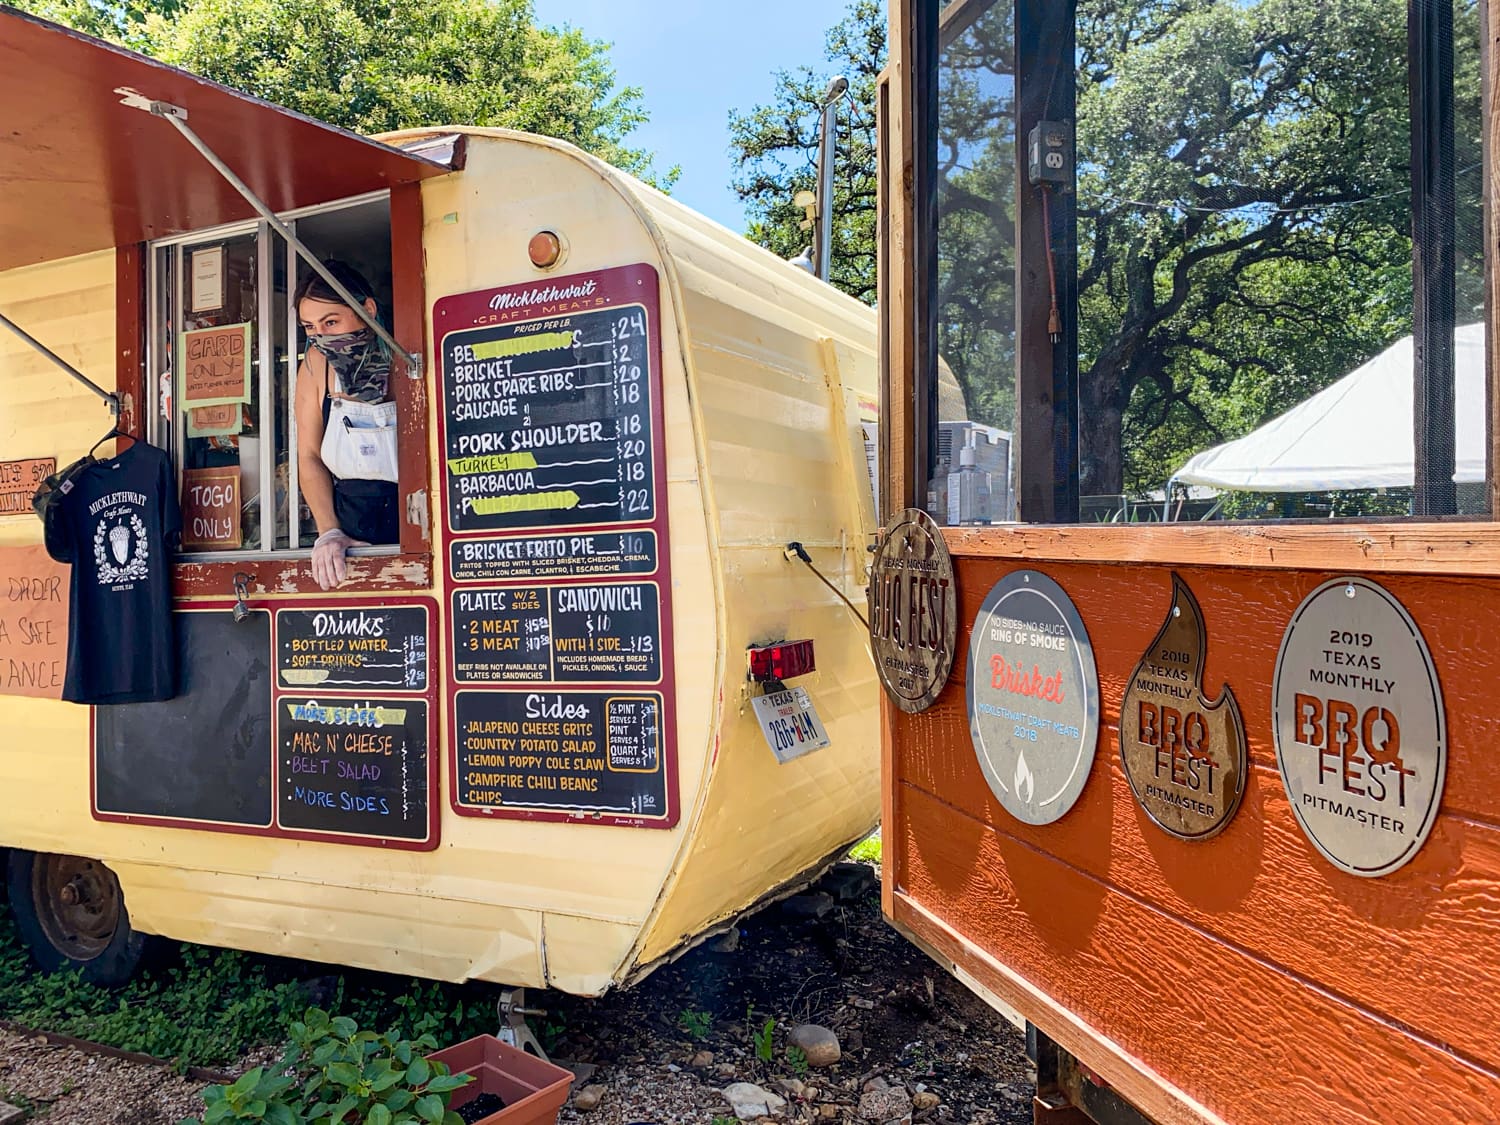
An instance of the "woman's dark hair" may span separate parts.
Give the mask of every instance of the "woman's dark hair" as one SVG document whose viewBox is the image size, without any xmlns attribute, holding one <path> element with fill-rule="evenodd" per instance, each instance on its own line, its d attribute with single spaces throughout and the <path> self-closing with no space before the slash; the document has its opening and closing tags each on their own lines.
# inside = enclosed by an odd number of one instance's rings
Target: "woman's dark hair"
<svg viewBox="0 0 1500 1125">
<path fill-rule="evenodd" d="M 361 304 L 367 299 L 374 299 L 374 294 L 370 285 L 356 269 L 344 262 L 331 259 L 324 261 L 323 265 Z M 314 271 L 310 271 L 297 286 L 293 298 L 293 308 L 297 309 L 304 298 L 336 304 L 345 304 L 344 298 L 337 294 L 322 276 Z"/>
</svg>

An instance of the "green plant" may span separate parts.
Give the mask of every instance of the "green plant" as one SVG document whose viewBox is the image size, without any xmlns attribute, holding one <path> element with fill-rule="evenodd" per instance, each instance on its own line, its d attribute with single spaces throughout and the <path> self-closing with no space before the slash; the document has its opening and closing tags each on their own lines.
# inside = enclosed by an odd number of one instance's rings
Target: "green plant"
<svg viewBox="0 0 1500 1125">
<path fill-rule="evenodd" d="M 877 833 L 857 843 L 850 849 L 848 856 L 851 860 L 879 865 L 882 860 L 882 837 Z"/>
<path fill-rule="evenodd" d="M 429 1033 L 412 1040 L 399 1038 L 393 1030 L 381 1034 L 360 1030 L 354 1020 L 313 1008 L 290 1028 L 291 1044 L 280 1062 L 270 1069 L 256 1067 L 231 1084 L 207 1087 L 203 1093 L 206 1109 L 203 1125 L 254 1120 L 272 1125 L 462 1125 L 460 1116 L 447 1108 L 452 1091 L 472 1080 L 470 1076 L 452 1076 L 443 1063 L 431 1063 L 423 1056 L 438 1045 Z"/>
<path fill-rule="evenodd" d="M 768 1017 L 758 1031 L 752 1030 L 752 1038 L 757 1058 L 764 1062 L 769 1063 L 773 1056 L 773 1039 L 776 1022 L 773 1018 Z"/>
<path fill-rule="evenodd" d="M 787 1058 L 792 1071 L 799 1077 L 807 1073 L 809 1065 L 806 1053 L 803 1049 L 795 1045 L 787 1047 Z"/>
<path fill-rule="evenodd" d="M 678 1025 L 692 1040 L 700 1041 L 707 1037 L 712 1023 L 712 1014 L 704 1010 L 685 1009 L 679 1014 Z"/>
</svg>

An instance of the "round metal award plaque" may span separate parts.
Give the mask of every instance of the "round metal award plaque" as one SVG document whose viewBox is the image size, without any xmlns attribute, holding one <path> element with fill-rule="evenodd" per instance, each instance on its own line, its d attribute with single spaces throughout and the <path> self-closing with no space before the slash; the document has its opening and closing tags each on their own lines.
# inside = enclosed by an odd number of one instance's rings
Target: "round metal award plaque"
<svg viewBox="0 0 1500 1125">
<path fill-rule="evenodd" d="M 952 561 L 938 525 L 920 509 L 905 509 L 882 538 L 873 559 L 868 595 L 870 639 L 878 676 L 891 700 L 904 712 L 915 713 L 929 708 L 948 681 L 955 653 L 957 601 Z"/>
<path fill-rule="evenodd" d="M 1094 654 L 1082 619 L 1069 597 L 1055 581 L 1040 572 L 1022 569 L 1001 579 L 984 599 L 971 635 L 967 668 L 967 698 L 971 737 L 981 770 L 1000 804 L 1020 821 L 1041 826 L 1058 820 L 1076 803 L 1089 776 L 1098 740 L 1099 690 Z"/>
<path fill-rule="evenodd" d="M 1273 688 L 1273 716 L 1278 765 L 1293 810 L 1306 835 L 1325 858 L 1349 874 L 1370 877 L 1391 873 L 1411 860 L 1431 832 L 1441 800 L 1446 770 L 1445 714 L 1438 677 L 1424 639 L 1406 609 L 1386 589 L 1362 577 L 1344 577 L 1320 585 L 1299 605 L 1281 641 Z"/>
</svg>

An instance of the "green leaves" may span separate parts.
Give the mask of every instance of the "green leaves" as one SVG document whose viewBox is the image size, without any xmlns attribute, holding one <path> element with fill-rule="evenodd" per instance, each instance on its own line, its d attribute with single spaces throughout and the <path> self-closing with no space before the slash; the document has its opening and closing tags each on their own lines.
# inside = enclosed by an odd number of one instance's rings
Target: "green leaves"
<svg viewBox="0 0 1500 1125">
<path fill-rule="evenodd" d="M 447 1108 L 452 1091 L 472 1081 L 471 1075 L 451 1076 L 444 1065 L 429 1063 L 421 1053 L 434 1048 L 437 1040 L 426 1034 L 414 1040 L 400 1039 L 395 1031 L 380 1033 L 359 1029 L 356 1021 L 347 1017 L 330 1018 L 326 1012 L 312 1008 L 292 1027 L 294 1043 L 275 1074 L 258 1067 L 228 1085 L 205 1089 L 206 1123 L 261 1121 L 276 1125 L 411 1125 L 418 1122 L 442 1125 L 450 1115 Z"/>
<path fill-rule="evenodd" d="M 384 0 L 147 0 L 121 9 L 84 0 L 21 0 L 21 6 L 104 37 L 117 39 L 162 60 L 311 116 L 367 134 L 437 124 L 468 124 L 533 131 L 565 139 L 626 170 L 670 186 L 674 174 L 654 175 L 651 154 L 626 144 L 629 134 L 647 119 L 638 87 L 620 87 L 605 44 L 573 29 L 537 28 L 529 0 L 426 0 L 419 4 L 392 4 Z"/>
</svg>

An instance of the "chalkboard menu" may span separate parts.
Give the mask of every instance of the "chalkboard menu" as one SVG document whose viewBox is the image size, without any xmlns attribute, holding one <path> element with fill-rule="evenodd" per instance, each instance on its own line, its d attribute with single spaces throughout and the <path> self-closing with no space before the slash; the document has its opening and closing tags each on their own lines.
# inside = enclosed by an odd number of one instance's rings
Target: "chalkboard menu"
<svg viewBox="0 0 1500 1125">
<path fill-rule="evenodd" d="M 661 633 L 658 589 L 654 583 L 612 583 L 608 584 L 459 590 L 452 593 L 452 623 L 455 637 L 454 676 L 458 682 L 589 682 L 656 683 L 661 677 Z"/>
<path fill-rule="evenodd" d="M 277 817 L 282 828 L 366 837 L 423 840 L 428 836 L 428 713 L 426 700 L 297 701 L 282 695 L 277 706 L 277 750 L 280 779 L 277 794 Z"/>
<path fill-rule="evenodd" d="M 278 686 L 285 689 L 426 691 L 428 684 L 428 613 L 424 606 L 359 606 L 303 610 L 281 610 L 276 614 Z"/>
<path fill-rule="evenodd" d="M 102 820 L 136 820 L 268 830 L 272 822 L 271 778 L 272 688 L 270 613 L 254 610 L 246 620 L 237 621 L 226 608 L 173 613 L 179 672 L 178 695 L 167 701 L 100 706 L 94 709 L 94 816 Z"/>
<path fill-rule="evenodd" d="M 539 321 L 495 325 L 450 333 L 442 344 L 445 418 L 446 518 L 454 532 L 650 521 L 657 507 L 653 452 L 652 376 L 646 308 L 633 306 L 566 315 Z"/>
<path fill-rule="evenodd" d="M 666 817 L 668 808 L 664 747 L 663 696 L 657 693 L 551 691 L 531 692 L 461 691 L 456 695 L 454 717 L 458 743 L 457 787 L 459 804 L 472 809 L 564 810 L 581 814 L 605 813 L 647 821 Z"/>
<path fill-rule="evenodd" d="M 654 574 L 658 567 L 657 538 L 652 530 L 639 530 L 627 532 L 584 532 L 546 536 L 515 536 L 456 540 L 450 544 L 450 572 L 454 581 L 506 582 Z"/>
<path fill-rule="evenodd" d="M 460 815 L 509 817 L 668 828 L 677 820 L 673 696 L 670 550 L 663 490 L 666 463 L 659 275 L 648 265 L 631 266 L 446 297 L 433 305 L 440 366 L 444 560 L 449 584 L 448 627 L 454 808 Z"/>
</svg>

